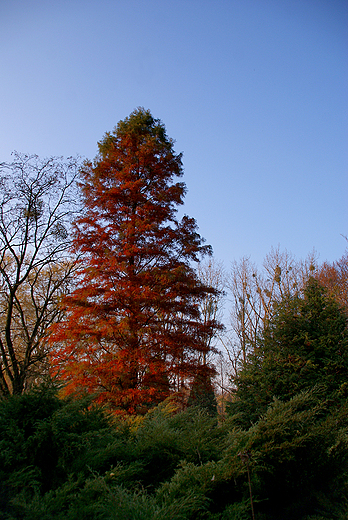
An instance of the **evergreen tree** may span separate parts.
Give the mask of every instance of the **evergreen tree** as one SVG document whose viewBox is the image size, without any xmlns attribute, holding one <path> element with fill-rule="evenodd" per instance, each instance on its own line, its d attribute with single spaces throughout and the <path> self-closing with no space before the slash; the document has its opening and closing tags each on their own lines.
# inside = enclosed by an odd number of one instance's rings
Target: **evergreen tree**
<svg viewBox="0 0 348 520">
<path fill-rule="evenodd" d="M 203 245 L 203 240 L 198 233 L 195 220 L 184 215 L 180 222 L 176 217 L 177 206 L 182 204 L 186 190 L 185 183 L 173 181 L 183 174 L 181 154 L 175 154 L 172 140 L 167 137 L 164 125 L 147 111 L 140 108 L 118 124 L 113 133 L 107 133 L 99 145 L 99 154 L 93 163 L 87 162 L 82 171 L 82 189 L 86 215 L 77 221 L 74 244 L 75 250 L 80 256 L 81 269 L 77 289 L 66 301 L 69 318 L 57 326 L 53 339 L 59 345 L 53 358 L 62 378 L 66 380 L 68 392 L 83 389 L 96 393 L 100 402 L 106 401 L 115 407 L 131 413 L 142 410 L 163 399 L 173 390 L 179 389 L 186 379 L 192 377 L 207 348 L 204 339 L 217 324 L 213 321 L 204 324 L 199 318 L 199 302 L 208 294 L 217 292 L 200 282 L 192 266 L 199 256 L 211 252 L 210 246 Z"/>
<path fill-rule="evenodd" d="M 336 302 L 328 296 L 326 291 L 315 279 L 309 278 L 302 295 L 298 295 L 284 299 L 275 308 L 271 319 L 266 325 L 255 352 L 249 356 L 246 363 L 235 381 L 236 385 L 235 399 L 229 406 L 230 412 L 239 414 L 239 423 L 247 427 L 264 413 L 274 397 L 287 401 L 301 391 L 312 388 L 317 384 L 322 385 L 323 398 L 334 397 L 336 401 L 347 395 L 348 379 L 348 341 L 347 318 Z"/>
<path fill-rule="evenodd" d="M 199 367 L 191 385 L 190 394 L 188 400 L 188 406 L 195 406 L 201 409 L 206 411 L 209 415 L 213 416 L 217 416 L 217 403 L 210 375 L 206 371 L 204 366 Z"/>
</svg>

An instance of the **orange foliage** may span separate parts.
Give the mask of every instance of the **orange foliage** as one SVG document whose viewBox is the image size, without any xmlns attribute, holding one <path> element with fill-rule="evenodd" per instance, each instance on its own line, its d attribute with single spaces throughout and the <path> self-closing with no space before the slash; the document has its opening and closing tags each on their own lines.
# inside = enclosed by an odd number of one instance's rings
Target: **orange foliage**
<svg viewBox="0 0 348 520">
<path fill-rule="evenodd" d="M 87 162 L 83 168 L 81 186 L 84 198 L 85 214 L 76 223 L 74 246 L 75 252 L 80 255 L 80 272 L 76 290 L 64 300 L 69 317 L 56 326 L 53 332 L 54 351 L 52 357 L 54 368 L 66 382 L 66 392 L 84 389 L 89 392 L 95 392 L 98 400 L 111 404 L 113 408 L 133 413 L 165 398 L 174 390 L 180 389 L 187 378 L 193 376 L 206 347 L 204 340 L 208 332 L 219 325 L 213 321 L 203 324 L 199 318 L 199 304 L 206 295 L 216 291 L 200 283 L 192 266 L 201 254 L 210 253 L 210 246 L 203 245 L 203 240 L 197 232 L 195 220 L 184 215 L 180 222 L 176 218 L 177 206 L 182 204 L 186 189 L 182 182 L 173 183 L 173 178 L 183 174 L 181 156 L 174 153 L 172 140 L 168 139 L 161 121 L 153 119 L 149 111 L 138 109 L 122 122 L 99 143 L 99 154 L 93 163 Z"/>
<path fill-rule="evenodd" d="M 341 259 L 331 264 L 325 262 L 318 272 L 317 277 L 321 284 L 328 289 L 329 293 L 345 311 L 348 315 L 348 250 Z"/>
</svg>

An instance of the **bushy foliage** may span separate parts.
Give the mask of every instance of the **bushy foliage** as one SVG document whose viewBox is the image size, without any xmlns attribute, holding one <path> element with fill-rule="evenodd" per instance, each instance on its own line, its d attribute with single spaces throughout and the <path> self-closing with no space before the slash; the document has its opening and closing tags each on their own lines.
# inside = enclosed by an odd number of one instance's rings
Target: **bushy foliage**
<svg viewBox="0 0 348 520">
<path fill-rule="evenodd" d="M 58 398 L 54 389 L 41 388 L 29 394 L 0 401 L 0 433 L 1 509 L 0 518 L 138 518 L 131 510 L 139 511 L 139 518 L 165 518 L 165 511 L 167 507 L 173 518 L 186 518 L 187 508 L 197 502 L 197 498 L 188 492 L 174 501 L 163 493 L 157 498 L 155 494 L 164 481 L 172 479 L 180 460 L 188 460 L 194 466 L 217 458 L 223 435 L 216 426 L 216 421 L 197 409 L 172 415 L 164 404 L 143 418 L 129 418 L 111 417 L 102 408 L 91 405 L 91 399 L 79 400 Z M 126 506 L 124 511 L 115 511 L 111 516 L 105 512 L 120 500 Z M 177 505 L 178 514 L 174 513 Z"/>
<path fill-rule="evenodd" d="M 336 504 L 343 503 L 347 492 L 348 461 L 347 414 L 348 409 L 346 405 L 338 409 L 322 398 L 323 388 L 317 387 L 312 390 L 301 392 L 288 401 L 275 400 L 268 408 L 265 414 L 247 433 L 247 442 L 245 447 L 251 454 L 255 494 L 263 500 L 258 507 L 258 511 L 267 513 L 267 518 L 275 520 L 279 518 L 285 519 L 305 518 L 310 512 L 332 514 Z M 337 516 L 327 516 L 333 519 Z"/>
<path fill-rule="evenodd" d="M 235 398 L 229 405 L 230 413 L 234 415 L 238 414 L 238 423 L 243 427 L 249 427 L 263 414 L 274 398 L 286 400 L 291 398 L 301 391 L 311 389 L 317 384 L 321 384 L 323 388 L 323 396 L 330 397 L 335 401 L 347 399 L 348 381 L 348 338 L 347 317 L 336 302 L 328 296 L 326 291 L 315 279 L 310 278 L 302 294 L 285 298 L 275 307 L 272 317 L 265 328 L 254 352 L 250 354 L 244 366 L 235 380 L 236 387 Z"/>
<path fill-rule="evenodd" d="M 250 477 L 256 520 L 306 520 L 324 518 L 343 520 L 346 516 L 348 451 L 347 441 L 348 423 L 347 405 L 334 408 L 329 400 L 322 398 L 323 388 L 317 387 L 303 392 L 286 401 L 274 400 L 260 419 L 248 431 L 237 428 L 232 417 L 221 423 L 195 406 L 179 413 L 166 401 L 144 416 L 121 417 L 108 415 L 104 409 L 91 405 L 91 400 L 59 399 L 53 388 L 41 388 L 29 394 L 0 401 L 0 469 L 1 475 L 0 520 L 97 520 L 101 519 L 132 520 L 242 520 L 251 518 L 248 472 Z"/>
<path fill-rule="evenodd" d="M 195 406 L 205 410 L 209 415 L 213 416 L 217 416 L 217 403 L 211 379 L 209 373 L 208 375 L 202 366 L 200 369 L 198 369 L 195 377 L 192 383 L 190 393 L 188 400 L 188 406 Z"/>
</svg>

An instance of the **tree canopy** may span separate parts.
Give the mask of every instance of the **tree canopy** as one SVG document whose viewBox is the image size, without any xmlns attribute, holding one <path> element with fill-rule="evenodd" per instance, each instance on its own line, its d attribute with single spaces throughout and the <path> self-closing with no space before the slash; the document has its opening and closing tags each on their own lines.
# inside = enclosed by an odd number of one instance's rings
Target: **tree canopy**
<svg viewBox="0 0 348 520">
<path fill-rule="evenodd" d="M 240 413 L 241 424 L 249 425 L 260 417 L 275 397 L 286 401 L 301 391 L 310 389 L 319 383 L 322 387 L 324 397 L 346 398 L 348 375 L 348 332 L 346 315 L 336 302 L 328 294 L 315 278 L 310 278 L 301 294 L 285 298 L 275 306 L 272 316 L 258 341 L 258 346 L 248 358 L 236 379 L 235 401 L 229 406 L 232 413 Z"/>
<path fill-rule="evenodd" d="M 67 381 L 67 392 L 81 389 L 96 392 L 100 401 L 107 401 L 115 407 L 131 412 L 163 399 L 173 390 L 180 390 L 188 377 L 193 377 L 207 347 L 205 339 L 217 325 L 215 320 L 200 321 L 199 304 L 209 293 L 214 294 L 215 290 L 199 281 L 191 263 L 211 251 L 198 233 L 195 220 L 185 215 L 181 220 L 177 220 L 177 207 L 182 204 L 186 189 L 184 183 L 174 181 L 183 174 L 181 154 L 174 153 L 172 140 L 168 137 L 161 121 L 153 118 L 149 111 L 139 108 L 117 126 L 112 133 L 107 133 L 99 144 L 99 153 L 94 162 L 86 162 L 83 169 L 81 186 L 84 205 L 84 216 L 76 222 L 74 249 L 81 257 L 78 287 L 65 301 L 69 317 L 57 326 L 53 339 L 58 344 L 53 360 L 61 376 Z M 206 361 L 205 371 L 213 372 Z"/>
<path fill-rule="evenodd" d="M 69 253 L 71 242 L 70 228 L 72 219 L 76 218 L 78 197 L 76 189 L 76 180 L 79 164 L 78 159 L 70 158 L 65 161 L 58 157 L 42 159 L 35 155 L 20 154 L 15 152 L 11 163 L 0 164 L 0 366 L 0 395 L 20 394 L 47 371 L 47 336 L 50 325 L 62 317 L 62 310 L 59 306 L 60 297 L 68 292 L 74 268 L 74 264 Z"/>
</svg>

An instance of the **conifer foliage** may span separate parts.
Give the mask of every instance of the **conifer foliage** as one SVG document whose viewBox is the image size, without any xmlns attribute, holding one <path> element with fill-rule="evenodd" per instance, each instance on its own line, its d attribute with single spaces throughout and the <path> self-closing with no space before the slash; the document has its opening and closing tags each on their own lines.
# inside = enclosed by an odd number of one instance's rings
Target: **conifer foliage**
<svg viewBox="0 0 348 520">
<path fill-rule="evenodd" d="M 239 423 L 246 428 L 256 421 L 264 413 L 275 397 L 287 401 L 302 391 L 310 390 L 319 384 L 322 389 L 323 397 L 332 399 L 336 405 L 346 400 L 347 394 L 348 364 L 348 336 L 347 319 L 343 311 L 316 279 L 310 277 L 302 293 L 285 299 L 275 306 L 273 316 L 267 324 L 258 343 L 258 347 L 248 359 L 235 381 L 237 386 L 235 402 L 230 403 L 230 412 L 239 414 Z"/>
<path fill-rule="evenodd" d="M 84 388 L 97 393 L 99 402 L 107 401 L 117 408 L 130 412 L 137 412 L 164 398 L 173 390 L 178 390 L 185 380 L 196 372 L 205 347 L 204 338 L 211 328 L 218 325 L 213 321 L 203 324 L 199 319 L 199 303 L 212 289 L 200 282 L 192 266 L 192 261 L 197 261 L 200 256 L 211 252 L 198 233 L 195 219 L 185 216 L 180 220 L 176 219 L 177 207 L 182 204 L 186 190 L 185 183 L 174 181 L 183 174 L 181 154 L 176 154 L 161 121 L 153 118 L 149 111 L 139 108 L 118 124 L 112 133 L 107 133 L 99 144 L 99 153 L 93 163 L 87 162 L 83 168 L 81 186 L 84 198 L 85 214 L 76 223 L 74 247 L 81 259 L 81 268 L 76 291 L 65 300 L 69 318 L 56 328 L 53 338 L 57 346 L 53 356 L 55 367 L 67 382 L 67 392 Z"/>
</svg>

